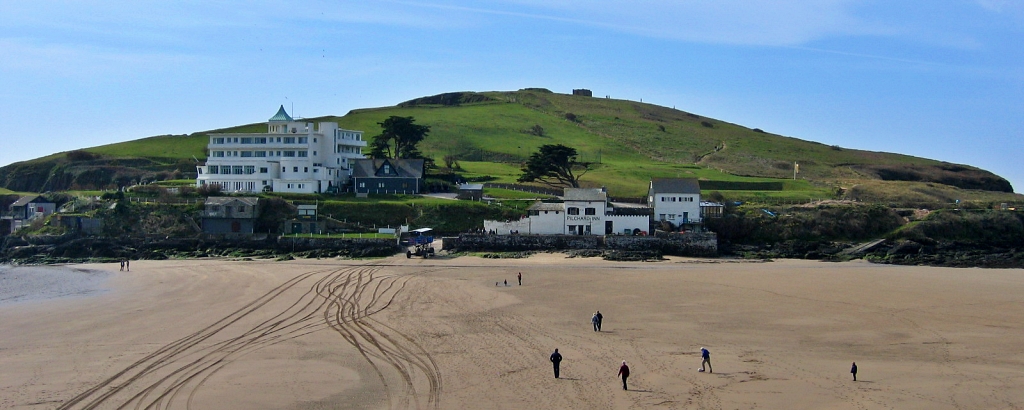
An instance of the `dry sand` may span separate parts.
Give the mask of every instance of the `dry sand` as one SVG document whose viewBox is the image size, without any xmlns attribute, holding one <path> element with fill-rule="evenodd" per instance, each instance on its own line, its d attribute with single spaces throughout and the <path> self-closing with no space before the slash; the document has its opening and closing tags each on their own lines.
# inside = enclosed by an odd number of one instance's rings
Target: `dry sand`
<svg viewBox="0 0 1024 410">
<path fill-rule="evenodd" d="M 132 262 L 132 272 L 118 272 L 118 265 L 81 265 L 74 268 L 110 272 L 100 281 L 94 273 L 68 293 L 0 299 L 0 408 L 385 409 L 589 409 L 612 408 L 718 409 L 784 409 L 983 409 L 1024 407 L 1024 302 L 1024 271 L 911 267 L 802 261 L 751 262 L 680 259 L 650 263 L 621 263 L 548 254 L 524 259 L 489 260 L 472 257 L 425 259 L 399 257 L 369 261 L 303 260 L 285 262 L 201 260 Z M 623 359 L 631 365 L 630 391 L 623 391 L 615 373 Z M 563 354 L 562 379 L 554 379 L 548 357 L 555 347 Z M 698 373 L 700 346 L 710 349 L 714 373 Z M 605 314 L 604 332 L 593 332 L 589 319 L 596 309 Z M 31 293 L 33 287 L 8 277 L 5 286 L 23 286 L 17 294 Z M 860 381 L 852 382 L 849 367 L 858 363 Z M 523 286 L 516 285 L 516 272 L 523 272 Z M 84 272 L 64 269 L 71 279 Z"/>
</svg>

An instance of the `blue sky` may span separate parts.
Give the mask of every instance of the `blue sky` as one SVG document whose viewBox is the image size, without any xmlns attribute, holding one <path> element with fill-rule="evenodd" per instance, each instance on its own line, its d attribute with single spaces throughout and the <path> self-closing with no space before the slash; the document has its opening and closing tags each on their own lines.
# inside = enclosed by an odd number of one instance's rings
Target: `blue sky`
<svg viewBox="0 0 1024 410">
<path fill-rule="evenodd" d="M 485 91 L 540 87 L 566 93 L 575 88 L 590 88 L 596 95 L 654 103 L 784 135 L 850 148 L 900 153 L 981 167 L 1009 179 L 1017 192 L 1024 192 L 1024 4 L 1017 0 L 858 1 L 848 0 L 726 0 L 634 1 L 490 0 L 280 2 L 276 1 L 74 2 L 0 0 L 0 120 L 3 124 L 0 165 L 69 150 L 163 134 L 181 134 L 267 120 L 283 104 L 298 116 L 343 115 L 351 109 L 391 105 L 417 97 L 452 91 Z"/>
</svg>

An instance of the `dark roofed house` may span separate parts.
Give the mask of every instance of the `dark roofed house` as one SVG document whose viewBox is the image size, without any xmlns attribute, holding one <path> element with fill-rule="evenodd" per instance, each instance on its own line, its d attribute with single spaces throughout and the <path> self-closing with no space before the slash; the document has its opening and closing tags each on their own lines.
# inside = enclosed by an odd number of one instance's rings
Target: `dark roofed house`
<svg viewBox="0 0 1024 410">
<path fill-rule="evenodd" d="M 9 206 L 9 215 L 16 220 L 30 220 L 49 215 L 55 212 L 56 204 L 48 200 L 44 197 L 36 195 L 23 196 Z"/>
<path fill-rule="evenodd" d="M 365 196 L 370 193 L 377 194 L 419 194 L 422 190 L 424 171 L 424 159 L 355 159 L 351 160 L 353 188 L 357 196 Z"/>
<path fill-rule="evenodd" d="M 458 188 L 457 198 L 461 200 L 474 200 L 479 201 L 483 199 L 483 194 L 484 184 L 461 184 Z"/>
<path fill-rule="evenodd" d="M 255 224 L 258 213 L 258 197 L 209 197 L 205 202 L 205 207 L 202 222 L 203 232 L 209 234 L 234 235 L 250 235 L 254 233 Z"/>
<path fill-rule="evenodd" d="M 654 221 L 667 221 L 679 227 L 701 223 L 700 190 L 699 180 L 692 178 L 653 178 L 650 183 L 648 198 L 648 204 L 654 211 Z"/>
</svg>

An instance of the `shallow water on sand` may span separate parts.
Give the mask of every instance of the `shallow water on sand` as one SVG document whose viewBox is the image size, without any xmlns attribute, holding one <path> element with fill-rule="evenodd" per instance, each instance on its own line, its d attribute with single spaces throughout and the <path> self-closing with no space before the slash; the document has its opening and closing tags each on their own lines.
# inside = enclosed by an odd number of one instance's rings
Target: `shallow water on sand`
<svg viewBox="0 0 1024 410">
<path fill-rule="evenodd" d="M 79 297 L 99 294 L 106 291 L 105 282 L 110 276 L 109 272 L 76 268 L 64 266 L 20 266 L 0 265 L 0 305 L 14 303 L 43 300 L 67 297 Z"/>
</svg>

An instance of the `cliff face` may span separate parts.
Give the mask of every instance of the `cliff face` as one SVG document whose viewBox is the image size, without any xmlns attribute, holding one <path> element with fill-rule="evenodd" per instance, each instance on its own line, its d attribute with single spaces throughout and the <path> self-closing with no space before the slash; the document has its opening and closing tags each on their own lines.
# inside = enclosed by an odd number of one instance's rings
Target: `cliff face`
<svg viewBox="0 0 1024 410">
<path fill-rule="evenodd" d="M 86 160 L 69 158 L 74 156 L 69 156 L 16 163 L 0 168 L 0 187 L 21 192 L 44 192 L 55 191 L 111 189 L 130 185 L 144 181 L 154 181 L 179 178 L 194 175 L 194 165 L 184 160 L 170 164 L 161 163 L 148 158 L 108 158 L 94 157 Z"/>
<path fill-rule="evenodd" d="M 897 181 L 930 182 L 943 184 L 965 189 L 971 189 L 1002 192 L 1014 192 L 1011 184 L 1005 179 L 988 171 L 954 164 L 943 163 L 938 165 L 868 165 L 856 167 L 867 174 L 884 181 Z"/>
</svg>

